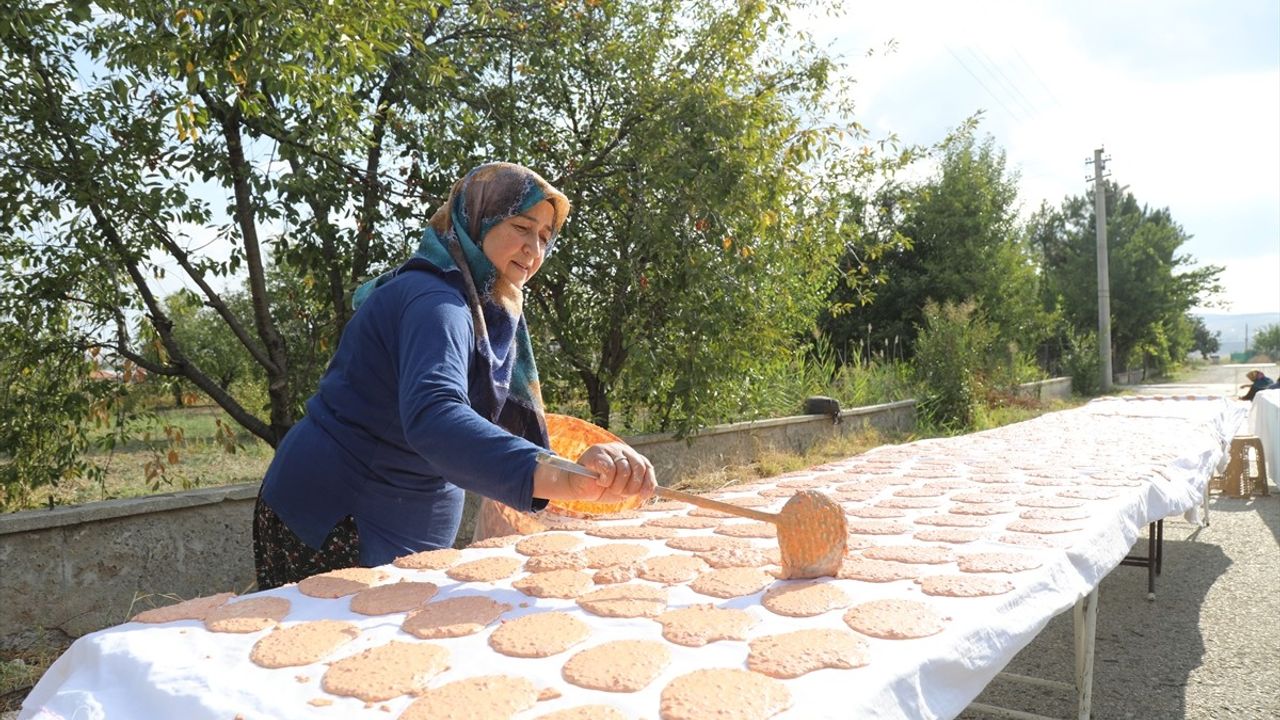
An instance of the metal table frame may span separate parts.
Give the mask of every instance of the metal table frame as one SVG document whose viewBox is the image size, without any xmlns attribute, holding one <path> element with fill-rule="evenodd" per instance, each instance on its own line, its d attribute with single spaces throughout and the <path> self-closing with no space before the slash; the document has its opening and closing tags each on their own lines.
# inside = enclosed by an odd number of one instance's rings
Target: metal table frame
<svg viewBox="0 0 1280 720">
<path fill-rule="evenodd" d="M 1076 720 L 1088 720 L 1091 716 L 1092 678 L 1096 640 L 1098 590 L 1096 586 L 1091 592 L 1077 600 L 1073 609 L 1075 658 L 1075 684 L 1006 672 L 998 673 L 997 677 L 1014 682 L 1061 690 L 1076 691 Z M 1154 600 L 1155 577 L 1161 573 L 1163 554 L 1163 519 L 1149 523 L 1147 556 L 1128 555 L 1121 561 L 1121 565 L 1144 567 L 1148 568 L 1148 600 Z M 1058 720 L 1048 716 L 1005 708 L 980 702 L 973 702 L 967 707 L 993 715 L 1018 720 Z"/>
<path fill-rule="evenodd" d="M 1077 720 L 1089 720 L 1091 715 L 1092 687 L 1098 600 L 1098 587 L 1077 600 L 1073 609 L 1075 658 L 1074 683 L 1070 683 L 1005 672 L 998 673 L 998 677 L 1015 682 L 1069 691 L 1074 690 L 1076 695 Z M 1005 708 L 974 701 L 967 707 L 997 716 L 1022 720 L 1058 720 L 1047 716 Z"/>
</svg>

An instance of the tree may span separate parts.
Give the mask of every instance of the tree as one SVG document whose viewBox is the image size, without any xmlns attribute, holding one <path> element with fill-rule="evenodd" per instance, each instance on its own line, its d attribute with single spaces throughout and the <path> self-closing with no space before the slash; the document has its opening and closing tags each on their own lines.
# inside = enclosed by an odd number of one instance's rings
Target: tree
<svg viewBox="0 0 1280 720">
<path fill-rule="evenodd" d="M 840 288 L 832 299 L 845 311 L 831 314 L 824 324 L 839 347 L 863 340 L 871 349 L 901 345 L 910 356 L 918 328 L 926 327 L 924 309 L 927 302 L 959 304 L 974 299 L 984 310 L 988 321 L 1002 340 L 1030 349 L 1045 336 L 1049 321 L 1039 309 L 1036 268 L 1017 222 L 1017 175 L 1007 169 L 1005 156 L 990 137 L 980 142 L 974 136 L 975 124 L 969 123 L 941 142 L 936 150 L 940 167 L 933 177 L 915 186 L 896 186 L 873 202 L 882 215 L 898 216 L 893 231 L 904 240 L 894 242 L 871 264 L 883 279 L 865 304 L 858 305 L 849 289 Z"/>
<path fill-rule="evenodd" d="M 12 282 L 0 289 L 0 316 L 33 298 L 56 305 L 69 316 L 66 347 L 77 358 L 89 349 L 195 385 L 251 433 L 275 445 L 288 430 L 349 315 L 348 296 L 353 286 L 404 257 L 452 180 L 479 161 L 500 157 L 531 164 L 569 192 L 579 207 L 529 304 L 550 396 L 586 397 L 594 417 L 605 423 L 618 400 L 650 402 L 666 427 L 691 427 L 743 397 L 756 356 L 781 354 L 824 294 L 840 228 L 833 192 L 859 172 L 855 163 L 828 151 L 837 130 L 808 119 L 832 115 L 832 63 L 789 31 L 783 5 L 748 2 L 453 3 L 437 0 L 314 3 L 292 0 L 132 3 L 115 0 L 57 5 L 20 0 L 1 11 L 0 235 Z M 174 267 L 200 303 L 192 322 L 215 317 L 264 388 L 267 410 L 222 384 L 214 357 L 183 331 L 157 281 Z M 231 251 L 226 257 L 200 251 L 212 234 Z"/>
<path fill-rule="evenodd" d="M 370 258 L 388 253 L 388 238 L 374 230 L 385 213 L 382 156 L 387 107 L 408 64 L 417 83 L 442 75 L 429 70 L 458 40 L 439 33 L 439 4 L 428 2 L 377 2 L 354 5 L 289 2 L 213 3 L 194 9 L 178 3 L 105 2 L 62 5 L 20 2 L 7 6 L 0 24 L 4 69 L 0 147 L 0 206 L 4 234 L 19 240 L 6 260 L 23 257 L 25 270 L 5 294 L 5 303 L 36 297 L 63 303 L 82 319 L 72 330 L 75 347 L 100 349 L 145 367 L 152 375 L 186 378 L 251 432 L 274 445 L 296 418 L 291 396 L 289 350 L 271 306 L 266 280 L 269 246 L 306 264 L 327 282 L 335 334 L 345 318 L 343 289 L 365 274 Z M 159 257 L 176 266 L 258 366 L 270 399 L 269 416 L 263 419 L 220 386 L 184 345 L 156 289 L 162 266 Z M 195 251 L 184 227 L 214 228 L 233 245 L 230 257 L 221 261 Z M 248 277 L 250 313 L 238 315 L 215 287 L 215 279 L 242 271 Z M 141 314 L 164 350 L 159 363 L 145 357 L 128 331 L 131 317 Z M 222 219 L 196 191 L 201 183 L 224 189 L 231 200 Z M 269 237 L 268 226 L 283 221 L 301 231 Z M 358 220 L 350 231 L 339 230 L 343 216 Z"/>
<path fill-rule="evenodd" d="M 1262 327 L 1252 338 L 1252 350 L 1257 353 L 1266 354 L 1274 360 L 1280 359 L 1280 324 L 1273 324 Z"/>
<path fill-rule="evenodd" d="M 1190 321 L 1192 325 L 1194 349 L 1200 353 L 1203 359 L 1208 359 L 1210 355 L 1216 354 L 1220 347 L 1220 332 L 1210 333 L 1202 317 L 1198 316 L 1190 316 Z"/>
<path fill-rule="evenodd" d="M 753 370 L 790 351 L 792 336 L 810 326 L 832 275 L 841 229 L 836 193 L 860 169 L 831 150 L 836 130 L 804 122 L 805 115 L 824 115 L 831 87 L 831 62 L 811 48 L 797 47 L 784 60 L 771 49 L 791 43 L 782 17 L 763 3 L 702 4 L 652 3 L 602 3 L 586 13 L 549 11 L 533 34 L 555 39 L 514 61 L 543 70 L 515 89 L 516 102 L 534 101 L 513 116 L 528 119 L 523 131 L 549 140 L 549 154 L 571 170 L 563 184 L 577 208 L 553 257 L 532 284 L 533 325 L 545 344 L 557 348 L 543 367 L 549 397 L 569 397 L 581 387 L 593 420 L 607 426 L 620 405 L 624 423 L 684 431 L 734 412 L 749 393 Z M 654 411 L 637 418 L 638 407 Z"/>
<path fill-rule="evenodd" d="M 1114 183 L 1106 183 L 1113 354 L 1117 370 L 1138 366 L 1150 366 L 1159 371 L 1181 360 L 1193 346 L 1193 330 L 1186 311 L 1219 292 L 1220 266 L 1195 267 L 1194 259 L 1177 251 L 1189 238 L 1167 209 L 1154 210 L 1140 205 L 1131 193 L 1121 194 Z M 1068 197 L 1059 209 L 1041 208 L 1033 219 L 1031 235 L 1043 267 L 1043 301 L 1046 307 L 1059 309 L 1071 326 L 1084 333 L 1097 327 L 1096 233 L 1092 197 Z"/>
</svg>

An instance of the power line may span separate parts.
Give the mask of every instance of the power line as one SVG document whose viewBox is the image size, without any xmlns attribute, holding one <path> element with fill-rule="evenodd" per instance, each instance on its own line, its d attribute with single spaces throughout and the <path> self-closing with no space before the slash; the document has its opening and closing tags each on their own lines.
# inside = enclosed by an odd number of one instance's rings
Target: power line
<svg viewBox="0 0 1280 720">
<path fill-rule="evenodd" d="M 1005 111 L 1014 121 L 1020 123 L 1022 122 L 1004 102 L 986 85 L 949 46 L 945 46 L 947 50 L 952 56 L 962 67 Z"/>
<path fill-rule="evenodd" d="M 980 49 L 975 51 L 981 58 L 987 62 L 994 71 L 1003 81 L 1008 89 L 1022 101 L 1023 109 L 1027 111 L 1029 116 L 1034 114 L 1036 109 L 1029 99 L 1021 92 L 1016 83 L 1012 81 L 988 55 Z"/>
<path fill-rule="evenodd" d="M 1049 96 L 1058 107 L 1065 109 L 1061 102 L 1057 98 L 1057 97 L 1029 63 L 1015 47 L 1014 53 Z"/>
</svg>

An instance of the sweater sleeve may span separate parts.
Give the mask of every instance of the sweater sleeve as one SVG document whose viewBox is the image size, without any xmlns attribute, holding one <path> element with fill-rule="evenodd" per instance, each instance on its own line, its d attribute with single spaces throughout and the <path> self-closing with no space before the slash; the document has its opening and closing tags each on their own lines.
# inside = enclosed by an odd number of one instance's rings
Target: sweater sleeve
<svg viewBox="0 0 1280 720">
<path fill-rule="evenodd" d="M 461 298 L 446 292 L 428 292 L 413 299 L 405 306 L 399 325 L 397 354 L 399 415 L 408 444 L 450 482 L 523 511 L 531 510 L 535 455 L 541 448 L 512 434 L 478 414 L 469 404 L 468 379 L 474 344 L 474 332 L 469 310 Z"/>
</svg>

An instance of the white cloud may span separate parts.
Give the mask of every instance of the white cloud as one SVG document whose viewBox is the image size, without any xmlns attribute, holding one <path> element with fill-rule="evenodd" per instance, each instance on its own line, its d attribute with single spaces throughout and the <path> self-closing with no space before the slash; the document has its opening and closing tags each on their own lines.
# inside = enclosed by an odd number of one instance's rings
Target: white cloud
<svg viewBox="0 0 1280 720">
<path fill-rule="evenodd" d="M 1276 7 L 1262 3 L 1088 2 L 1068 3 L 916 0 L 891 3 L 848 0 L 839 19 L 799 14 L 794 20 L 844 55 L 854 79 L 858 118 L 875 136 L 896 132 L 905 142 L 932 143 L 980 108 L 986 111 L 980 128 L 1006 150 L 1010 166 L 1020 170 L 1024 211 L 1088 191 L 1086 161 L 1101 143 L 1109 151 L 1111 176 L 1149 207 L 1165 207 L 1193 238 L 1183 249 L 1202 262 L 1226 265 L 1227 297 L 1235 312 L 1280 311 L 1280 153 L 1280 24 Z M 881 51 L 890 39 L 897 43 L 894 52 Z"/>
</svg>

